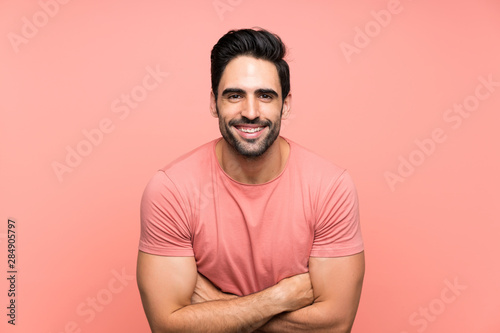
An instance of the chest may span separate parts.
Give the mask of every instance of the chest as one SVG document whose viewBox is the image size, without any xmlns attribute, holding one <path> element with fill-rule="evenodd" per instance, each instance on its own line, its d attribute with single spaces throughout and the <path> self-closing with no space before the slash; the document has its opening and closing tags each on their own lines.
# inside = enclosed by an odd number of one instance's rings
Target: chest
<svg viewBox="0 0 500 333">
<path fill-rule="evenodd" d="M 229 292 L 238 291 L 242 294 L 261 290 L 276 283 L 283 278 L 307 271 L 308 260 L 314 237 L 314 217 L 312 208 L 307 196 L 291 195 L 278 191 L 270 193 L 256 193 L 244 196 L 236 196 L 232 193 L 219 193 L 208 200 L 199 214 L 193 230 L 192 242 L 199 271 L 221 287 L 226 286 L 226 289 L 237 288 Z"/>
</svg>

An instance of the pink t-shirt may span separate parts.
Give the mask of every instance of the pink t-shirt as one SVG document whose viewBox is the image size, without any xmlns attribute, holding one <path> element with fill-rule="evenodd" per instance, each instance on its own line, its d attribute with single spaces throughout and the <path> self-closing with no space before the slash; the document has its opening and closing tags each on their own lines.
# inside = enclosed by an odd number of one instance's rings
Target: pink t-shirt
<svg viewBox="0 0 500 333">
<path fill-rule="evenodd" d="M 308 257 L 335 257 L 351 255 L 363 251 L 363 242 L 359 222 L 357 194 L 353 182 L 346 171 L 294 142 L 284 138 L 290 145 L 290 154 L 284 170 L 275 178 L 263 184 L 246 184 L 235 181 L 226 174 L 219 164 L 214 149 L 219 138 L 201 146 L 170 163 L 154 175 L 145 189 L 141 204 L 141 232 L 139 250 L 151 254 L 167 256 L 194 256 L 199 271 L 223 291 L 239 295 L 246 295 L 262 290 L 275 284 L 284 278 L 308 271 Z"/>
</svg>

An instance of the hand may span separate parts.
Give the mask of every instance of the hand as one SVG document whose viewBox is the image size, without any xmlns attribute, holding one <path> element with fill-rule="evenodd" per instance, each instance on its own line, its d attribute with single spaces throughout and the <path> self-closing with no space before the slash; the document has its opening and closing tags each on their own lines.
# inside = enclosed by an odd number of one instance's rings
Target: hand
<svg viewBox="0 0 500 333">
<path fill-rule="evenodd" d="M 314 295 L 309 273 L 303 273 L 284 279 L 279 282 L 277 286 L 281 288 L 285 295 L 284 295 L 288 309 L 288 311 L 294 311 L 301 308 L 312 304 L 314 300 Z"/>
<path fill-rule="evenodd" d="M 202 275 L 198 273 L 196 285 L 193 293 L 191 299 L 191 303 L 193 304 L 216 300 L 221 300 L 230 299 L 238 296 L 224 293 L 217 288 L 206 278 Z"/>
</svg>

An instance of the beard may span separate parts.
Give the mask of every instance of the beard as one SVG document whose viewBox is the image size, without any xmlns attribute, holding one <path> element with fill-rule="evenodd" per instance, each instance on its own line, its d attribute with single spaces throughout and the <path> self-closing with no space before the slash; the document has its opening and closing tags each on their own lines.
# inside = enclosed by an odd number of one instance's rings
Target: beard
<svg viewBox="0 0 500 333">
<path fill-rule="evenodd" d="M 226 124 L 224 120 L 219 113 L 218 107 L 216 107 L 217 113 L 219 116 L 219 127 L 222 136 L 236 152 L 245 157 L 250 159 L 254 159 L 264 154 L 275 141 L 279 135 L 281 123 L 281 109 L 279 119 L 274 123 L 269 120 L 265 121 L 262 121 L 258 118 L 253 120 L 243 117 L 239 120 L 233 119 Z M 243 125 L 245 124 L 252 124 L 262 126 L 268 128 L 268 133 L 257 138 L 253 139 L 246 139 L 234 134 L 230 129 L 236 125 Z"/>
</svg>

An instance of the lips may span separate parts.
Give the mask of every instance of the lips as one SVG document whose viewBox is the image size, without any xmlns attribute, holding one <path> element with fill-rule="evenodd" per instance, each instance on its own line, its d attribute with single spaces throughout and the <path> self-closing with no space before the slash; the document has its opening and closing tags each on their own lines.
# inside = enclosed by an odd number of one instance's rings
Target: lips
<svg viewBox="0 0 500 333">
<path fill-rule="evenodd" d="M 259 137 L 265 128 L 267 126 L 257 125 L 248 125 L 244 124 L 246 125 L 236 125 L 235 127 L 237 130 L 240 136 L 244 137 L 242 138 L 253 139 Z"/>
<path fill-rule="evenodd" d="M 252 133 L 257 132 L 263 129 L 265 127 L 248 127 L 240 126 L 242 127 L 237 127 L 237 129 L 246 133 Z"/>
</svg>

